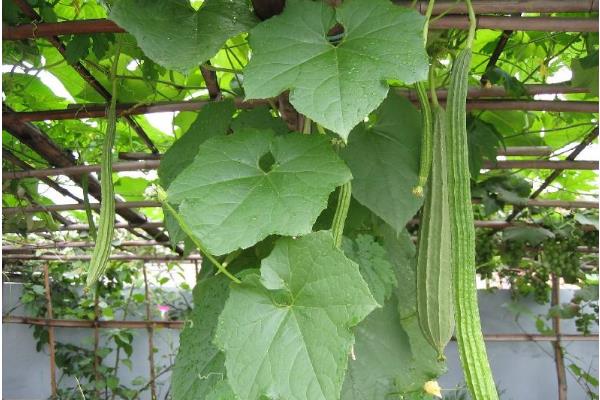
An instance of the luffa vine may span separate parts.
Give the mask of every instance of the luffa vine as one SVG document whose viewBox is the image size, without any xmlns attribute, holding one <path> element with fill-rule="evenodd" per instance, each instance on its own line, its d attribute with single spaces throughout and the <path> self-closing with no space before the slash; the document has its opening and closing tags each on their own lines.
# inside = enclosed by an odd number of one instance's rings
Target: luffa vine
<svg viewBox="0 0 600 400">
<path fill-rule="evenodd" d="M 417 392 L 443 371 L 443 350 L 453 331 L 452 301 L 456 304 L 456 331 L 467 382 L 475 399 L 494 399 L 495 391 L 481 339 L 471 256 L 474 250 L 466 142 L 465 106 L 471 44 L 475 29 L 472 8 L 468 2 L 472 25 L 466 46 L 453 65 L 447 114 L 435 100 L 432 113 L 425 82 L 429 71 L 426 52 L 428 23 L 434 4 L 430 1 L 426 17 L 385 0 L 346 0 L 335 8 L 322 1 L 288 0 L 282 13 L 258 24 L 244 0 L 207 0 L 197 12 L 184 0 L 177 7 L 141 0 L 118 0 L 109 15 L 134 35 L 147 56 L 166 66 L 185 71 L 193 65 L 203 65 L 228 38 L 248 30 L 252 54 L 241 81 L 247 99 L 269 99 L 290 89 L 289 101 L 303 116 L 303 134 L 282 128 L 269 108 L 238 112 L 228 99 L 205 106 L 212 112 L 200 113 L 189 131 L 165 154 L 159 172 L 162 188 L 157 188 L 171 236 L 191 242 L 206 259 L 195 295 L 197 314 L 205 322 L 185 328 L 173 379 L 176 399 L 206 398 L 211 399 L 375 399 Z M 128 10 L 148 5 L 162 11 L 160 26 L 186 46 L 170 48 L 147 26 L 141 25 Z M 104 211 L 99 228 L 98 245 L 87 282 L 94 282 L 102 272 L 110 243 Z M 421 107 L 421 117 L 410 103 L 389 90 L 387 79 L 415 85 Z M 404 227 L 425 201 L 417 257 Z M 404 360 L 389 359 L 383 366 L 368 356 L 381 350 L 368 347 L 384 341 Z M 107 162 L 103 164 L 103 207 L 113 208 L 109 195 L 110 151 L 104 151 Z M 186 36 L 185 30 L 172 23 L 178 18 L 187 20 L 193 30 L 209 37 L 205 43 Z M 209 24 L 214 19 L 225 27 L 217 33 L 205 32 Z M 344 30 L 331 41 L 329 30 L 338 24 Z M 415 364 L 403 372 L 397 364 Z M 430 78 L 429 89 L 435 93 L 435 80 Z M 340 140 L 345 143 L 338 153 L 334 147 Z M 112 102 L 109 121 L 116 118 Z M 211 264 L 218 274 L 210 277 Z"/>
</svg>

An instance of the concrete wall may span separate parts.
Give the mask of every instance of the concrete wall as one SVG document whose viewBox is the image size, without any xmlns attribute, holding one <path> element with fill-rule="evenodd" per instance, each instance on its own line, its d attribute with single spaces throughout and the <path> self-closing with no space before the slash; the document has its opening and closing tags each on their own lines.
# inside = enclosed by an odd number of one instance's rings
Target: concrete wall
<svg viewBox="0 0 600 400">
<path fill-rule="evenodd" d="M 495 376 L 501 390 L 503 400 L 545 400 L 556 399 L 557 385 L 551 345 L 547 343 L 519 342 L 488 342 L 488 350 Z M 46 399 L 49 395 L 49 360 L 47 354 L 36 352 L 31 329 L 25 325 L 3 324 L 3 347 L 3 396 L 4 400 L 28 399 Z M 484 331 L 488 333 L 518 333 L 523 331 L 515 321 L 515 313 L 509 310 L 510 298 L 506 291 L 498 291 L 494 293 L 480 292 L 480 302 Z M 132 372 L 125 367 L 120 368 L 120 380 L 127 383 L 138 376 L 148 376 L 147 347 L 147 338 L 145 330 L 137 330 L 135 335 Z M 569 358 L 575 360 L 583 368 L 590 368 L 593 375 L 598 377 L 598 342 L 572 342 L 565 345 Z M 179 332 L 164 329 L 156 332 L 155 345 L 160 350 L 156 357 L 157 364 L 168 365 L 176 353 Z M 439 380 L 443 388 L 453 388 L 464 383 L 455 344 L 451 343 L 447 351 L 449 372 Z M 57 341 L 77 343 L 91 340 L 92 331 L 88 329 L 57 329 Z M 4 285 L 3 296 L 3 307 L 6 311 L 17 300 L 20 291 L 18 287 Z M 589 398 L 569 374 L 568 388 L 569 400 L 583 400 Z M 525 315 L 519 319 L 519 323 L 528 333 L 537 333 L 532 318 Z M 160 400 L 164 398 L 168 390 L 169 377 L 166 373 L 159 381 Z M 545 308 L 531 302 L 522 302 L 517 306 L 528 308 L 536 314 L 544 313 Z M 564 321 L 564 333 L 576 333 L 573 321 Z M 562 290 L 561 297 L 566 301 L 572 297 L 572 291 Z M 149 399 L 147 393 L 141 399 Z M 70 386 L 74 382 L 63 382 Z"/>
</svg>

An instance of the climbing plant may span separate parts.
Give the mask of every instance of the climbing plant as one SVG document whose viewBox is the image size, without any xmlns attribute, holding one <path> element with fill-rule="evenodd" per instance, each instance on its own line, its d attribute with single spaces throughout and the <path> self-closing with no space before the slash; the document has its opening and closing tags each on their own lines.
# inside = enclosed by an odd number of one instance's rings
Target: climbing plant
<svg viewBox="0 0 600 400">
<path fill-rule="evenodd" d="M 145 210 L 146 215 L 163 219 L 173 248 L 184 242 L 186 252 L 197 250 L 204 256 L 199 281 L 193 291 L 193 309 L 183 330 L 172 377 L 173 399 L 418 399 L 441 395 L 436 380 L 446 370 L 444 348 L 453 334 L 457 337 L 465 379 L 473 400 L 499 398 L 483 345 L 474 276 L 506 278 L 516 296 L 532 294 L 537 301 L 547 302 L 551 275 L 583 287 L 569 304 L 554 307 L 548 316 L 576 317 L 578 328 L 586 334 L 598 320 L 597 298 L 590 293 L 595 282 L 582 271 L 577 245 L 597 242 L 597 215 L 544 213 L 530 208 L 519 215 L 537 222 L 537 227 L 519 226 L 502 231 L 474 231 L 474 218 L 507 217 L 506 207 L 525 207 L 533 181 L 543 178 L 537 170 L 515 175 L 480 172 L 506 145 L 548 145 L 559 149 L 581 140 L 597 123 L 596 118 L 570 112 L 551 117 L 546 113 L 483 110 L 467 113 L 466 100 L 469 83 L 500 87 L 511 96 L 527 98 L 525 82 L 541 83 L 568 66 L 573 72 L 572 84 L 588 88 L 588 94 L 569 94 L 572 99 L 597 98 L 597 82 L 587 76 L 597 71 L 598 35 L 521 32 L 511 37 L 502 58 L 491 68 L 485 67 L 499 35 L 491 30 L 475 31 L 474 12 L 468 0 L 469 29 L 427 33 L 434 1 L 424 14 L 387 0 L 287 0 L 284 7 L 266 16 L 256 3 L 243 0 L 117 0 L 68 4 L 33 1 L 46 22 L 107 17 L 129 33 L 74 35 L 66 40 L 66 61 L 53 49 L 25 41 L 6 44 L 4 58 L 22 72 L 6 74 L 6 103 L 17 112 L 36 107 L 66 107 L 68 101 L 43 87 L 36 71 L 49 71 L 60 79 L 75 102 L 96 103 L 104 100 L 68 74 L 69 64 L 84 63 L 113 94 L 108 121 L 70 121 L 37 123 L 83 162 L 102 161 L 100 178 L 106 206 L 97 222 L 99 234 L 87 280 L 88 290 L 102 296 L 105 282 L 123 282 L 108 265 L 115 211 L 105 199 L 152 196 L 161 202 L 162 212 Z M 163 155 L 157 178 L 113 177 L 110 172 L 113 151 L 144 151 L 144 144 L 116 114 L 117 102 L 138 105 L 163 100 L 186 100 L 211 98 L 199 112 L 182 112 L 173 119 L 173 136 L 163 134 L 145 120 L 139 123 Z M 15 207 L 32 198 L 44 204 L 49 202 L 31 181 L 7 183 L 2 204 Z M 57 223 L 47 212 L 31 217 L 18 214 L 5 221 L 14 234 Z M 581 190 L 593 190 L 594 173 L 566 173 L 555 181 L 563 189 L 575 181 Z M 43 162 L 14 139 L 5 134 L 5 146 L 26 156 L 33 166 Z M 132 389 L 118 385 L 107 368 L 103 384 L 128 399 Z M 24 297 L 41 314 L 44 310 L 34 282 Z M 550 196 L 570 201 L 579 194 L 556 189 Z M 23 14 L 8 9 L 6 20 L 14 24 L 25 21 Z M 418 103 L 404 96 L 407 88 L 418 91 Z M 218 95 L 210 92 L 208 74 L 217 82 Z M 84 350 L 59 348 L 64 358 Z M 449 88 L 446 99 L 436 97 L 437 88 Z M 596 218 L 596 232 L 580 231 Z M 93 218 L 81 212 L 74 217 L 92 224 Z M 120 335 L 115 345 L 128 351 Z M 42 328 L 35 335 L 43 343 Z"/>
</svg>

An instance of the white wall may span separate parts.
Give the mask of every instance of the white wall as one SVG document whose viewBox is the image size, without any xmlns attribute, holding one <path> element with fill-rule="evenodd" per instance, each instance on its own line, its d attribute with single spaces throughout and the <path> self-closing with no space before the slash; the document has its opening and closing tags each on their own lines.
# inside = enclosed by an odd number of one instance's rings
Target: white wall
<svg viewBox="0 0 600 400">
<path fill-rule="evenodd" d="M 495 377 L 503 393 L 502 400 L 545 400 L 556 399 L 557 386 L 554 361 L 547 353 L 552 354 L 551 343 L 515 342 L 488 342 L 488 351 Z M 49 360 L 46 353 L 36 353 L 31 329 L 26 325 L 3 324 L 3 378 L 3 400 L 29 399 L 45 399 L 49 397 Z M 493 293 L 480 292 L 480 305 L 484 329 L 488 333 L 517 333 L 522 331 L 514 321 L 515 316 L 506 305 L 511 300 L 506 290 Z M 127 382 L 138 376 L 148 376 L 147 347 L 147 338 L 145 330 L 137 330 L 134 343 L 133 372 L 121 366 L 120 380 Z M 578 360 L 578 364 L 584 368 L 592 367 L 592 374 L 598 377 L 598 342 L 572 342 L 564 344 L 570 357 Z M 167 364 L 169 357 L 175 357 L 169 349 L 177 349 L 178 331 L 163 329 L 156 333 L 155 344 L 160 350 L 156 356 L 157 364 Z M 451 343 L 447 351 L 449 372 L 439 380 L 443 388 L 453 388 L 463 383 L 463 379 L 455 344 Z M 93 331 L 87 329 L 62 329 L 56 329 L 58 341 L 78 343 L 82 340 L 90 340 Z M 3 296 L 3 307 L 6 311 L 18 298 L 20 290 L 13 285 L 4 285 Z M 569 374 L 568 388 L 569 400 L 587 400 L 584 392 Z M 537 333 L 531 316 L 522 316 L 518 322 L 530 333 Z M 546 308 L 531 302 L 523 302 L 518 306 L 524 306 L 537 314 L 542 314 Z M 162 400 L 168 389 L 169 375 L 165 374 L 160 381 L 159 389 Z M 573 321 L 564 321 L 563 334 L 576 333 Z M 567 302 L 571 297 L 573 291 L 563 290 L 560 297 Z M 148 394 L 141 399 L 149 399 Z"/>
</svg>

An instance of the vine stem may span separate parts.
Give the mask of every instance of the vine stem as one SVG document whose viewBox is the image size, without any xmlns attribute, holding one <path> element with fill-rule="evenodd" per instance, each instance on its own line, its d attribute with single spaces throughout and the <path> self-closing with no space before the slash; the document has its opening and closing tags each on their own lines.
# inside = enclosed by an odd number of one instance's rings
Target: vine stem
<svg viewBox="0 0 600 400">
<path fill-rule="evenodd" d="M 433 11 L 435 0 L 429 0 L 428 5 L 425 16 L 425 20 L 423 32 L 424 45 L 426 46 L 427 44 L 428 35 L 430 19 Z"/>
<path fill-rule="evenodd" d="M 472 48 L 472 45 L 474 40 L 477 22 L 475 13 L 472 5 L 472 1 L 470 0 L 465 0 L 465 2 L 467 6 L 469 22 L 469 28 L 467 40 L 466 45 L 468 48 Z"/>
<path fill-rule="evenodd" d="M 237 283 L 241 283 L 241 281 L 229 272 L 215 257 L 211 255 L 200 241 L 194 234 L 187 224 L 180 215 L 167 200 L 167 194 L 162 188 L 156 187 L 158 198 L 162 205 L 173 215 L 183 231 L 192 241 L 199 251 L 215 265 L 218 270 L 234 282 Z"/>
<path fill-rule="evenodd" d="M 349 181 L 341 186 L 340 189 L 336 210 L 333 220 L 332 225 L 332 232 L 333 236 L 334 244 L 336 248 L 340 248 L 342 241 L 345 221 L 347 216 L 351 198 L 351 181 Z"/>
</svg>

